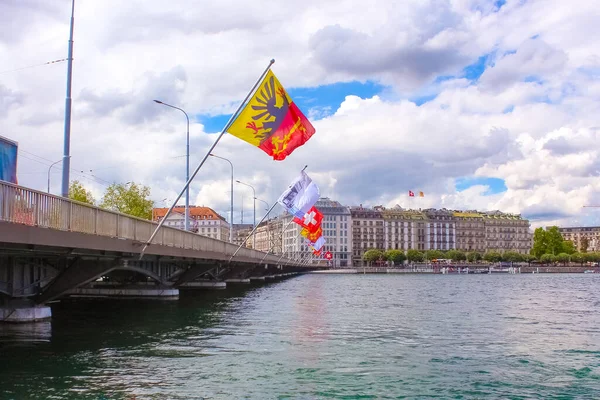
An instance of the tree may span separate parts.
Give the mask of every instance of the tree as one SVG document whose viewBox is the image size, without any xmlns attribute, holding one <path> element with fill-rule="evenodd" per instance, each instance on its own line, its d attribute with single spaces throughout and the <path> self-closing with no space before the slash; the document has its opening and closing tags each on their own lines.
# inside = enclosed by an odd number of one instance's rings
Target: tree
<svg viewBox="0 0 600 400">
<path fill-rule="evenodd" d="M 556 257 L 556 261 L 561 262 L 565 265 L 570 261 L 570 255 L 566 253 L 559 253 Z"/>
<path fill-rule="evenodd" d="M 125 214 L 141 218 L 148 219 L 152 219 L 152 210 L 154 206 L 154 202 L 149 199 L 150 193 L 150 188 L 146 186 L 140 186 L 132 182 L 129 184 L 113 184 L 108 187 L 103 197 L 100 207 Z"/>
<path fill-rule="evenodd" d="M 445 257 L 445 258 L 450 259 L 454 261 L 462 261 L 466 260 L 466 256 L 464 252 L 456 250 L 450 250 L 446 252 Z"/>
<path fill-rule="evenodd" d="M 563 248 L 563 244 L 564 240 L 557 226 L 553 226 L 546 229 L 547 252 L 551 254 L 556 255 L 561 252 Z"/>
<path fill-rule="evenodd" d="M 526 254 L 525 256 L 524 254 L 524 259 L 529 265 L 530 263 L 538 259 L 533 255 L 531 254 Z"/>
<path fill-rule="evenodd" d="M 572 254 L 576 252 L 576 249 L 572 241 L 563 240 L 561 248 L 561 252 L 564 253 L 568 254 Z"/>
<path fill-rule="evenodd" d="M 584 264 L 585 258 L 583 253 L 575 252 L 577 253 L 572 254 L 571 257 L 571 261 L 574 262 L 579 263 L 582 265 Z"/>
<path fill-rule="evenodd" d="M 511 251 L 504 253 L 502 257 L 504 261 L 511 262 L 520 262 L 525 261 L 523 255 L 517 252 Z"/>
<path fill-rule="evenodd" d="M 424 258 L 424 257 L 423 253 L 417 250 L 411 249 L 412 250 L 408 250 L 406 255 L 408 260 L 411 262 L 422 262 Z"/>
<path fill-rule="evenodd" d="M 531 251 L 531 253 L 539 259 L 542 255 L 546 253 L 548 247 L 546 231 L 541 227 L 536 229 L 535 229 L 533 237 L 533 245 Z"/>
<path fill-rule="evenodd" d="M 588 238 L 584 236 L 581 240 L 580 245 L 580 249 L 581 253 L 587 253 L 587 251 L 589 247 L 589 242 Z"/>
<path fill-rule="evenodd" d="M 384 254 L 383 251 L 376 249 L 371 249 L 366 251 L 363 255 L 363 260 L 370 262 L 378 261 L 384 258 Z"/>
<path fill-rule="evenodd" d="M 545 253 L 547 254 L 543 254 L 540 258 L 540 261 L 545 264 L 551 264 L 555 262 L 556 258 L 553 254 Z"/>
<path fill-rule="evenodd" d="M 72 181 L 69 187 L 69 198 L 76 201 L 93 205 L 95 204 L 95 200 L 92 195 L 92 193 L 83 186 L 79 181 L 75 180 L 76 181 Z"/>
<path fill-rule="evenodd" d="M 490 262 L 498 262 L 502 261 L 502 254 L 495 252 L 491 251 L 493 252 L 486 252 L 484 256 L 483 257 L 484 260 Z"/>
<path fill-rule="evenodd" d="M 406 258 L 406 256 L 403 251 L 399 250 L 388 250 L 385 254 L 385 258 L 389 261 L 391 261 L 394 265 L 397 263 L 402 263 Z"/>
<path fill-rule="evenodd" d="M 427 250 L 425 253 L 425 258 L 430 261 L 435 259 L 439 259 L 444 258 L 444 254 L 442 251 L 438 250 Z"/>
<path fill-rule="evenodd" d="M 473 262 L 479 261 L 482 259 L 482 255 L 478 252 L 469 252 L 466 257 L 468 261 Z"/>
</svg>

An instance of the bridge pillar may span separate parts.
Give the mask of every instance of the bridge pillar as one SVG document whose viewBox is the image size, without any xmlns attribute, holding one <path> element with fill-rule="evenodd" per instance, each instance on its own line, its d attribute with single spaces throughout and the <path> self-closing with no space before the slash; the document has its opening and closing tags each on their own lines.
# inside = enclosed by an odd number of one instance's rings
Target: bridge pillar
<svg viewBox="0 0 600 400">
<path fill-rule="evenodd" d="M 25 299 L 11 299 L 1 306 L 0 307 L 0 322 L 17 323 L 26 323 L 46 320 L 51 318 L 51 308 L 43 305 L 36 305 L 33 301 Z"/>
</svg>

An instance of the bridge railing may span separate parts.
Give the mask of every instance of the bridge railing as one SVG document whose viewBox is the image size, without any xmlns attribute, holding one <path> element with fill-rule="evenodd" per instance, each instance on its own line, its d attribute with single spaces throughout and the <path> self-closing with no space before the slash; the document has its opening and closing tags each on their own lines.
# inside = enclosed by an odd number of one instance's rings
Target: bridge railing
<svg viewBox="0 0 600 400">
<path fill-rule="evenodd" d="M 103 209 L 2 181 L 0 181 L 0 221 L 15 223 L 60 230 L 146 242 L 158 224 L 154 222 Z M 230 255 L 236 251 L 237 245 L 170 227 L 163 226 L 151 243 L 160 245 L 206 252 L 215 252 Z M 236 257 L 250 258 L 260 260 L 264 258 L 265 253 L 253 249 L 241 248 Z M 265 258 L 264 262 L 277 262 L 280 256 L 270 255 Z M 290 261 L 283 257 L 282 262 Z"/>
</svg>

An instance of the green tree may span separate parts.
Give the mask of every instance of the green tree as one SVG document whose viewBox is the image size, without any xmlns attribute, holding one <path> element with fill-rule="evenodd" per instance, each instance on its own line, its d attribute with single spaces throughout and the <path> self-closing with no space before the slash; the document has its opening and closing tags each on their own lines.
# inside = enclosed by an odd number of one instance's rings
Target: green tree
<svg viewBox="0 0 600 400">
<path fill-rule="evenodd" d="M 524 260 L 530 264 L 532 264 L 530 263 L 537 260 L 537 259 L 534 255 L 530 254 L 526 254 L 525 256 L 524 254 Z"/>
<path fill-rule="evenodd" d="M 378 261 L 384 258 L 384 252 L 380 250 L 376 249 L 371 249 L 366 251 L 363 255 L 363 260 L 367 261 L 368 262 L 373 262 Z"/>
<path fill-rule="evenodd" d="M 539 258 L 542 263 L 547 264 L 551 264 L 555 262 L 556 261 L 556 257 L 552 254 L 547 253 L 545 254 L 544 254 Z"/>
<path fill-rule="evenodd" d="M 408 250 L 406 255 L 408 260 L 411 262 L 421 262 L 424 260 L 424 256 L 422 252 L 417 250 L 411 249 L 412 250 Z"/>
<path fill-rule="evenodd" d="M 79 181 L 75 180 L 76 181 L 72 181 L 69 187 L 69 198 L 76 201 L 93 205 L 95 204 L 95 200 L 92 195 L 92 193 L 83 186 Z"/>
<path fill-rule="evenodd" d="M 486 252 L 483 257 L 484 260 L 490 262 L 498 262 L 502 261 L 502 254 L 499 254 L 501 253 L 490 251 L 492 252 Z"/>
<path fill-rule="evenodd" d="M 450 259 L 454 261 L 462 261 L 466 260 L 466 256 L 464 252 L 457 250 L 450 250 L 445 253 L 445 258 Z"/>
<path fill-rule="evenodd" d="M 397 263 L 402 263 L 406 258 L 406 256 L 403 251 L 399 250 L 392 249 L 385 252 L 385 258 L 389 261 L 391 261 L 394 265 Z"/>
<path fill-rule="evenodd" d="M 479 261 L 482 259 L 482 255 L 478 252 L 469 252 L 466 257 L 468 261 L 473 262 Z"/>
<path fill-rule="evenodd" d="M 427 250 L 425 253 L 425 258 L 430 261 L 436 259 L 440 259 L 445 258 L 445 256 L 443 252 L 439 250 Z"/>
<path fill-rule="evenodd" d="M 152 210 L 154 206 L 154 202 L 149 199 L 150 193 L 150 188 L 146 186 L 140 186 L 133 182 L 129 184 L 118 184 L 114 183 L 107 188 L 102 200 L 100 207 L 125 214 L 141 218 L 148 219 L 152 219 Z"/>
<path fill-rule="evenodd" d="M 576 252 L 576 249 L 572 241 L 563 240 L 561 248 L 561 252 L 564 253 L 568 254 L 572 254 Z"/>
<path fill-rule="evenodd" d="M 531 251 L 531 253 L 539 259 L 542 255 L 546 253 L 548 248 L 547 232 L 541 227 L 536 229 L 535 229 L 533 237 L 533 245 Z"/>
<path fill-rule="evenodd" d="M 570 260 L 570 255 L 566 253 L 559 253 L 556 257 L 556 261 L 563 263 L 565 266 Z"/>
<path fill-rule="evenodd" d="M 504 253 L 502 257 L 504 261 L 511 262 L 521 262 L 525 261 L 523 255 L 517 252 L 511 251 Z"/>
<path fill-rule="evenodd" d="M 563 244 L 564 240 L 557 226 L 553 226 L 546 229 L 547 241 L 547 252 L 551 254 L 556 255 L 563 250 Z"/>
<path fill-rule="evenodd" d="M 571 261 L 573 262 L 580 263 L 582 266 L 585 260 L 584 254 L 579 252 L 577 252 L 571 255 Z"/>
<path fill-rule="evenodd" d="M 588 238 L 584 236 L 581 240 L 580 245 L 580 249 L 581 253 L 587 253 L 587 251 L 589 247 L 589 242 Z"/>
</svg>

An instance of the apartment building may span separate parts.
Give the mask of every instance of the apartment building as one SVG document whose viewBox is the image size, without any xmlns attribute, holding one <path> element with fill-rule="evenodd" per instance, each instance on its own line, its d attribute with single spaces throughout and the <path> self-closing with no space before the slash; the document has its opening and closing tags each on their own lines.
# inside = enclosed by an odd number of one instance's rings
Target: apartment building
<svg viewBox="0 0 600 400">
<path fill-rule="evenodd" d="M 504 213 L 499 211 L 494 211 L 490 212 L 481 212 L 485 228 L 486 251 L 504 252 L 513 251 L 524 254 L 528 254 L 531 249 L 531 234 L 529 231 L 529 220 L 523 219 L 520 215 Z"/>
<path fill-rule="evenodd" d="M 475 252 L 484 253 L 486 250 L 486 232 L 483 215 L 476 211 L 455 211 L 453 213 L 456 229 L 456 249 L 466 252 Z"/>
<path fill-rule="evenodd" d="M 277 254 L 281 254 L 282 250 L 282 231 L 283 227 L 282 218 L 274 218 L 269 220 L 265 221 L 258 225 L 256 232 L 256 250 Z M 252 242 L 252 236 L 248 240 L 250 245 Z"/>
<path fill-rule="evenodd" d="M 194 206 L 190 206 L 189 214 L 190 222 L 190 231 L 197 233 L 204 236 L 228 242 L 230 225 L 224 218 L 212 209 L 208 207 Z M 185 229 L 185 207 L 179 206 L 174 208 L 172 212 L 163 225 L 183 230 Z M 154 208 L 152 212 L 152 217 L 153 221 L 158 222 L 166 215 L 168 208 Z"/>
<path fill-rule="evenodd" d="M 378 249 L 385 250 L 384 227 L 382 213 L 378 210 L 364 207 L 361 205 L 357 207 L 350 207 L 350 211 L 352 223 L 351 239 L 352 247 L 352 265 L 357 266 L 362 264 L 363 256 L 366 251 L 370 249 Z"/>
<path fill-rule="evenodd" d="M 439 210 L 435 209 L 428 209 L 424 211 L 426 217 L 425 232 L 425 239 L 424 250 L 449 250 L 456 249 L 456 225 L 455 227 L 456 222 L 451 211 L 444 209 Z"/>
<path fill-rule="evenodd" d="M 600 251 L 600 227 L 566 227 L 564 228 L 559 228 L 559 230 L 564 239 L 573 242 L 578 251 L 582 251 L 582 244 L 584 237 L 588 243 L 587 252 L 596 252 Z"/>
<path fill-rule="evenodd" d="M 348 208 L 342 205 L 337 201 L 325 197 L 318 200 L 315 206 L 324 216 L 322 222 L 323 237 L 325 238 L 326 242 L 322 249 L 323 253 L 329 251 L 333 256 L 331 261 L 333 266 L 341 267 L 351 266 L 352 262 L 352 230 L 351 214 Z M 305 244 L 305 239 L 300 235 L 301 227 L 290 221 L 294 218 L 289 214 L 285 214 L 280 217 L 283 231 L 283 249 L 287 257 L 299 258 L 304 257 L 311 252 Z"/>
</svg>

